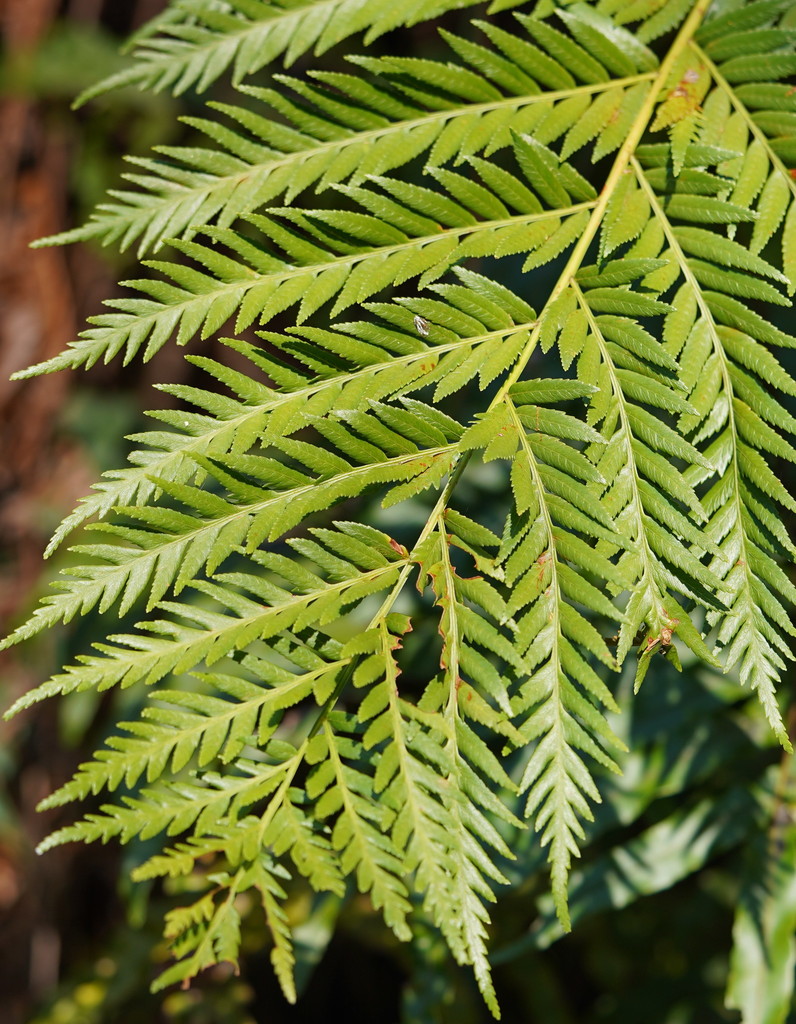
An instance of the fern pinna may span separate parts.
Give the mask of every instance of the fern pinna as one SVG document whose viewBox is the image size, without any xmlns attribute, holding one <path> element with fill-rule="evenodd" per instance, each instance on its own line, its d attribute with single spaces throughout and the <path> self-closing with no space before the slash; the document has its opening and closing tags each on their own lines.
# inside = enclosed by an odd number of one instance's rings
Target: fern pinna
<svg viewBox="0 0 796 1024">
<path fill-rule="evenodd" d="M 756 693 L 773 734 L 790 750 L 777 687 L 791 656 L 793 587 L 784 565 L 796 552 L 782 518 L 796 503 L 777 475 L 777 462 L 795 460 L 794 379 L 775 353 L 796 346 L 782 315 L 796 287 L 796 151 L 796 12 L 790 0 L 644 0 L 521 4 L 496 0 L 466 35 L 442 29 L 443 59 L 354 55 L 351 68 L 247 84 L 245 77 L 284 55 L 285 63 L 364 31 L 366 44 L 392 28 L 467 6 L 463 0 L 403 5 L 325 0 L 177 0 L 139 37 L 130 69 L 103 84 L 201 90 L 231 71 L 241 95 L 186 121 L 206 142 L 132 159 L 136 169 L 83 226 L 44 243 L 91 239 L 175 255 L 143 262 L 150 272 L 62 354 L 17 376 L 150 356 L 175 337 L 180 346 L 225 329 L 235 363 L 187 355 L 215 380 L 209 389 L 164 386 L 185 408 L 153 413 L 162 427 L 142 435 L 127 467 L 107 474 L 56 531 L 50 551 L 88 519 L 96 540 L 72 548 L 80 558 L 7 645 L 82 613 L 145 608 L 144 619 L 27 694 L 12 710 L 82 689 L 149 685 L 142 709 L 44 807 L 124 790 L 44 842 L 161 836 L 163 848 L 135 871 L 138 878 L 205 876 L 206 892 L 166 921 L 176 961 L 156 982 L 161 987 L 239 954 L 239 894 L 254 890 L 271 932 L 273 964 L 288 1000 L 296 997 L 286 899 L 299 880 L 343 898 L 351 882 L 370 898 L 399 939 L 409 939 L 418 913 L 438 927 L 458 963 L 471 965 L 486 1003 L 499 1014 L 487 957 L 489 905 L 520 870 L 511 866 L 530 828 L 549 855 L 556 916 L 569 929 L 568 876 L 602 791 L 630 756 L 618 724 L 617 672 L 631 665 L 637 687 L 660 658 L 724 668 Z M 412 628 L 433 613 L 440 633 L 439 670 L 418 687 L 400 678 Z M 268 324 L 290 310 L 296 325 L 277 333 Z M 383 511 L 406 501 L 407 524 Z M 759 797 L 770 816 L 782 792 Z M 490 479 L 487 502 L 472 497 Z"/>
</svg>

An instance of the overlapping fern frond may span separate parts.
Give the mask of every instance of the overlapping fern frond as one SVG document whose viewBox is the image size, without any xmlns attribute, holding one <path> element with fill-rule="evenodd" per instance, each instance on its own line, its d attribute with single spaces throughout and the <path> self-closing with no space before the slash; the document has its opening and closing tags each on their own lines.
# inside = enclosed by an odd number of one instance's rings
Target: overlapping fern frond
<svg viewBox="0 0 796 1024">
<path fill-rule="evenodd" d="M 312 48 L 319 55 L 356 33 L 364 32 L 367 43 L 392 29 L 415 24 L 450 11 L 472 6 L 475 0 L 415 0 L 399 8 L 382 0 L 365 4 L 355 0 L 183 0 L 176 0 L 168 9 L 137 33 L 133 41 L 133 65 L 88 89 L 81 98 L 82 102 L 111 89 L 132 85 L 179 94 L 191 88 L 202 92 L 229 69 L 235 83 L 282 57 L 287 66 Z M 491 5 L 495 11 L 517 6 L 520 0 L 499 0 Z"/>
<path fill-rule="evenodd" d="M 115 202 L 101 206 L 88 224 L 59 238 L 70 241 L 96 236 L 125 248 L 138 239 L 141 254 L 170 237 L 187 236 L 213 219 L 221 227 L 283 195 L 288 201 L 314 185 L 319 192 L 343 182 L 359 185 L 371 175 L 381 175 L 422 156 L 432 166 L 469 161 L 483 153 L 488 157 L 511 143 L 511 132 L 531 131 L 540 142 L 567 133 L 564 157 L 597 136 L 596 157 L 617 149 L 647 93 L 643 85 L 654 77 L 655 56 L 625 32 L 618 41 L 633 48 L 630 57 L 622 57 L 614 47 L 606 67 L 589 58 L 583 47 L 540 23 L 525 19 L 526 39 L 488 22 L 475 22 L 485 39 L 480 44 L 443 31 L 456 63 L 404 58 L 351 57 L 352 73 L 312 71 L 310 81 L 277 74 L 274 88 L 243 86 L 247 104 L 209 104 L 225 119 L 191 119 L 187 122 L 215 145 L 207 147 L 171 147 L 160 150 L 161 160 L 134 158 L 142 173 L 129 176 L 136 189 L 113 193 Z M 364 80 L 361 66 L 373 76 Z M 489 164 L 486 173 L 500 174 Z"/>
<path fill-rule="evenodd" d="M 16 708 L 79 689 L 154 684 L 144 711 L 45 803 L 49 807 L 126 787 L 127 792 L 47 840 L 181 836 L 139 871 L 141 877 L 184 875 L 211 858 L 217 892 L 176 913 L 168 928 L 178 960 L 161 982 L 188 978 L 215 960 L 237 958 L 236 894 L 256 889 L 273 936 L 275 968 L 288 998 L 295 997 L 284 887 L 295 875 L 340 896 L 350 875 L 404 939 L 414 894 L 497 1013 L 487 959 L 488 911 L 512 854 L 506 836 L 530 822 L 549 851 L 557 915 L 568 928 L 567 878 L 600 791 L 597 772 L 619 770 L 623 748 L 606 715 L 619 710 L 610 682 L 622 665 L 634 661 L 637 688 L 659 653 L 678 664 L 678 643 L 703 662 L 735 671 L 758 695 L 772 729 L 788 747 L 777 685 L 791 653 L 789 609 L 796 594 L 783 563 L 795 555 L 782 515 L 796 504 L 777 476 L 777 460 L 795 461 L 794 379 L 775 351 L 796 344 L 776 319 L 796 287 L 796 94 L 785 79 L 796 71 L 796 17 L 789 1 L 581 3 L 516 11 L 512 29 L 476 21 L 479 39 L 444 33 L 450 59 L 352 57 L 357 73 L 320 72 L 259 87 L 191 122 L 211 145 L 161 151 L 87 224 L 59 240 L 94 237 L 147 250 L 168 241 L 178 258 L 146 262 L 152 271 L 63 354 L 23 375 L 155 354 L 162 345 L 231 330 L 227 345 L 251 362 L 251 374 L 206 357 L 189 357 L 226 389 L 166 388 L 193 410 L 155 413 L 164 427 L 143 435 L 128 467 L 108 474 L 57 531 L 51 548 L 91 517 L 102 540 L 74 548 L 82 558 L 8 643 L 95 609 L 148 616 L 23 697 Z M 288 59 L 365 29 L 373 36 L 422 15 L 416 5 L 176 1 L 120 82 L 202 89 L 233 63 L 237 80 L 285 51 Z M 404 691 L 402 644 L 426 614 L 432 601 L 440 631 L 439 672 Z M 347 521 L 378 500 L 385 509 L 409 501 L 416 530 Z M 491 466 L 506 485 L 482 510 L 459 498 Z M 266 328 L 289 309 L 297 323 L 282 334 Z M 305 725 L 288 736 L 288 711 Z M 422 16 L 464 5 L 441 2 Z"/>
</svg>

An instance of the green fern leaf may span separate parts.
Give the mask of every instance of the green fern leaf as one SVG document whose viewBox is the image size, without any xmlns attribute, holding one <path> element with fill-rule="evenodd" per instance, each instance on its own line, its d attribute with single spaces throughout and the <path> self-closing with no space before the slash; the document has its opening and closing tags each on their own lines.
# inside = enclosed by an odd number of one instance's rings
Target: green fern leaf
<svg viewBox="0 0 796 1024">
<path fill-rule="evenodd" d="M 605 0 L 518 12 L 513 31 L 481 20 L 481 41 L 446 32 L 447 58 L 353 56 L 353 69 L 274 79 L 189 121 L 209 142 L 136 158 L 137 171 L 86 226 L 49 242 L 91 237 L 148 250 L 170 238 L 176 257 L 156 261 L 68 351 L 18 376 L 155 354 L 163 345 L 233 331 L 227 346 L 249 364 L 190 356 L 222 389 L 165 387 L 184 407 L 161 413 L 124 469 L 109 473 L 56 532 L 50 550 L 91 517 L 95 540 L 73 547 L 75 564 L 6 645 L 95 609 L 146 616 L 18 700 L 12 712 L 59 693 L 153 684 L 139 718 L 128 722 L 43 805 L 48 808 L 101 795 L 102 804 L 42 843 L 162 837 L 137 878 L 202 876 L 209 891 L 169 916 L 166 934 L 176 958 L 157 983 L 185 982 L 221 958 L 236 963 L 240 942 L 239 895 L 253 890 L 266 915 L 273 965 L 287 999 L 295 1000 L 294 955 L 285 902 L 288 881 L 340 899 L 352 878 L 400 939 L 411 938 L 413 904 L 438 929 L 458 963 L 471 967 L 491 1012 L 499 1013 L 488 961 L 489 905 L 511 880 L 512 851 L 527 829 L 548 852 L 553 888 L 545 936 L 582 915 L 581 891 L 617 869 L 613 852 L 575 872 L 573 913 L 567 898 L 572 862 L 588 839 L 595 807 L 628 752 L 613 718 L 628 701 L 613 684 L 629 660 L 639 687 L 659 655 L 726 669 L 755 692 L 773 732 L 787 748 L 779 684 L 792 654 L 794 587 L 784 565 L 796 552 L 782 513 L 796 508 L 775 463 L 796 461 L 793 375 L 776 350 L 796 345 L 770 311 L 787 309 L 796 284 L 795 102 L 787 84 L 796 45 L 789 3 L 767 0 L 731 7 L 684 0 Z M 231 67 L 236 82 L 281 55 L 288 62 L 364 30 L 366 39 L 467 4 L 462 0 L 395 9 L 380 3 L 175 0 L 116 82 L 201 91 Z M 677 880 L 687 869 L 681 836 L 695 836 L 703 864 L 711 828 L 700 803 L 663 820 L 635 844 L 668 841 L 676 851 L 669 874 L 637 873 L 614 893 L 617 904 Z M 428 613 L 437 616 L 441 657 L 419 685 L 404 687 L 404 637 Z M 749 983 L 736 964 L 731 999 L 749 1005 Z M 749 944 L 749 921 L 739 917 L 738 942 Z M 265 330 L 286 313 L 296 326 Z"/>
</svg>

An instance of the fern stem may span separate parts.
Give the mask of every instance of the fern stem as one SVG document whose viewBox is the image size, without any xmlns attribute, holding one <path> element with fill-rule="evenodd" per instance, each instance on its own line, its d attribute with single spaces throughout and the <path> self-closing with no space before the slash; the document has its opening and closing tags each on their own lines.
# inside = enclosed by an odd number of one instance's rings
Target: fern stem
<svg viewBox="0 0 796 1024">
<path fill-rule="evenodd" d="M 528 441 L 526 430 L 517 413 L 516 406 L 509 395 L 505 399 L 521 445 L 528 459 L 532 480 L 538 496 L 541 517 L 544 523 L 548 549 L 551 553 L 551 590 L 557 595 L 552 623 L 554 638 L 559 636 L 559 620 L 558 599 L 560 595 L 560 589 L 558 577 L 558 558 L 555 539 L 554 527 L 547 504 L 544 500 L 545 490 L 539 473 L 537 460 L 532 448 Z M 556 681 L 560 669 L 556 655 Z"/>
<path fill-rule="evenodd" d="M 455 602 L 455 571 L 450 558 L 450 548 L 441 514 L 437 519 L 436 526 L 440 533 L 445 593 L 449 594 L 450 628 L 444 639 L 444 669 L 448 684 L 448 694 L 443 716 L 448 725 L 446 747 L 451 746 L 456 747 L 456 718 L 458 694 L 458 685 L 460 681 L 460 652 L 461 640 L 458 621 L 453 606 Z M 453 760 L 455 764 L 457 750 L 454 750 Z M 441 606 L 442 599 L 438 595 L 438 602 Z"/>
<path fill-rule="evenodd" d="M 329 714 L 334 708 L 340 697 L 351 681 L 355 670 L 362 659 L 362 654 L 351 658 L 341 673 L 331 694 L 319 711 L 307 735 L 308 740 L 314 738 L 323 726 Z"/>
<path fill-rule="evenodd" d="M 604 219 L 607 207 L 622 176 L 627 173 L 630 162 L 650 120 L 659 95 L 665 86 L 671 70 L 699 27 L 711 0 L 698 0 L 682 27 L 663 61 L 641 108 L 619 151 L 583 233 L 575 245 L 564 269 L 554 286 L 525 349 L 517 361 L 514 368 L 498 392 L 490 408 L 499 405 L 522 374 L 535 348 L 544 319 L 544 313 L 572 282 L 600 228 Z"/>
</svg>

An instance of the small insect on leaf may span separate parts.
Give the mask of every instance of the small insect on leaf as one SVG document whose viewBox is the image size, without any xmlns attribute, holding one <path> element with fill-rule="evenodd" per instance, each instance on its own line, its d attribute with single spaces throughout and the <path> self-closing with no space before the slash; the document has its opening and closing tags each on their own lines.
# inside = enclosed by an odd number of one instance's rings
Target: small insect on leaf
<svg viewBox="0 0 796 1024">
<path fill-rule="evenodd" d="M 430 325 L 429 322 L 419 315 L 415 315 L 413 321 L 417 333 L 423 337 L 428 337 L 430 329 Z"/>
</svg>

